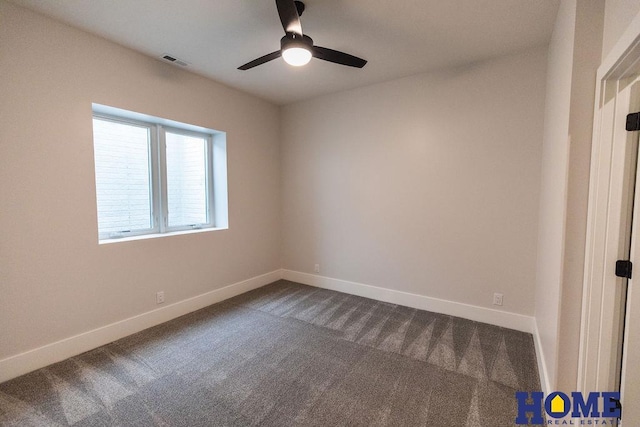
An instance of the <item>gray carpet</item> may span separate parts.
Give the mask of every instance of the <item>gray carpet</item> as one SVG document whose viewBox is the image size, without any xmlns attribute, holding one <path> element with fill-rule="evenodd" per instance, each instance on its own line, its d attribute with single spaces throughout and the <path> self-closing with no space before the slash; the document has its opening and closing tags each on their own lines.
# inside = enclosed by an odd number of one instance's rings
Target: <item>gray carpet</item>
<svg viewBox="0 0 640 427">
<path fill-rule="evenodd" d="M 113 426 L 437 426 L 513 426 L 516 415 L 515 390 L 540 390 L 532 336 L 526 333 L 284 281 L 278 282 L 204 309 L 7 382 L 0 384 L 0 425 L 14 426 Z"/>
</svg>

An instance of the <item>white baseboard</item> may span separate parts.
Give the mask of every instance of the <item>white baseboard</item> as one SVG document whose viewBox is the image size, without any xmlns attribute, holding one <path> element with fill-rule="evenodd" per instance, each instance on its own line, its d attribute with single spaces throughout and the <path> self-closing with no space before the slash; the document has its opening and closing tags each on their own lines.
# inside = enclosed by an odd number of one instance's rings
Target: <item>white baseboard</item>
<svg viewBox="0 0 640 427">
<path fill-rule="evenodd" d="M 391 303 L 468 319 L 530 333 L 534 333 L 534 317 L 451 301 L 358 283 L 284 269 L 282 275 L 284 279 L 308 285 L 342 292 Z"/>
<path fill-rule="evenodd" d="M 266 285 L 282 278 L 282 269 L 271 272 L 239 282 L 172 304 L 92 330 L 19 354 L 0 360 L 0 383 L 32 371 L 63 360 L 101 346 L 151 327 L 235 296 Z"/>
<path fill-rule="evenodd" d="M 546 396 L 551 392 L 550 388 L 551 384 L 549 380 L 548 372 L 545 360 L 544 355 L 542 344 L 540 338 L 539 331 L 537 326 L 537 322 L 534 321 L 533 326 L 533 333 L 536 355 L 538 368 L 540 379 L 541 389 Z"/>
</svg>

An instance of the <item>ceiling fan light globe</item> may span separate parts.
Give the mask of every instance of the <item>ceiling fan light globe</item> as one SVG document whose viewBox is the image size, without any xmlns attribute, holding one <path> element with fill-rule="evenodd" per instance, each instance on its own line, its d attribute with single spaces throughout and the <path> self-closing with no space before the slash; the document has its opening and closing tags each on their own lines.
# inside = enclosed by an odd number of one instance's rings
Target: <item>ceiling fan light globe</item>
<svg viewBox="0 0 640 427">
<path fill-rule="evenodd" d="M 290 47 L 283 50 L 282 54 L 283 58 L 289 65 L 296 66 L 302 66 L 306 65 L 310 61 L 312 57 L 312 53 L 307 49 L 303 47 Z"/>
</svg>

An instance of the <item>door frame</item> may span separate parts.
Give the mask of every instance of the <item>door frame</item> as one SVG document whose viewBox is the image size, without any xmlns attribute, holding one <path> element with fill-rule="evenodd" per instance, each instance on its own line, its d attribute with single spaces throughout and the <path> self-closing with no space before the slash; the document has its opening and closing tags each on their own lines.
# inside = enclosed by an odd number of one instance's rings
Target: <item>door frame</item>
<svg viewBox="0 0 640 427">
<path fill-rule="evenodd" d="M 615 298 L 613 290 L 619 285 L 618 279 L 613 273 L 613 268 L 623 245 L 620 232 L 625 213 L 625 203 L 629 201 L 624 186 L 625 182 L 624 171 L 630 155 L 625 148 L 629 133 L 625 131 L 625 119 L 631 105 L 631 91 L 626 87 L 629 77 L 640 74 L 640 14 L 637 14 L 620 39 L 598 69 L 597 77 L 590 174 L 586 245 L 577 389 L 584 392 L 613 390 L 616 383 L 614 344 L 610 333 L 615 321 Z"/>
</svg>

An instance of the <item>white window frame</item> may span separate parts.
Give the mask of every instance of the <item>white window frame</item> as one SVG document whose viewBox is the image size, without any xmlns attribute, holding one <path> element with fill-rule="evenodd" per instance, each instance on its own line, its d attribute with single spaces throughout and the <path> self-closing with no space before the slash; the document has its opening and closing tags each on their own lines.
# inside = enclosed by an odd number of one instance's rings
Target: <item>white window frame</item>
<svg viewBox="0 0 640 427">
<path fill-rule="evenodd" d="M 161 193 L 158 198 L 160 203 L 159 207 L 154 205 L 154 211 L 161 212 L 162 216 L 160 223 L 160 233 L 164 233 L 177 231 L 201 229 L 214 227 L 214 217 L 213 213 L 215 209 L 213 162 L 213 136 L 210 134 L 157 125 L 159 143 L 160 189 Z M 189 224 L 178 226 L 169 226 L 168 196 L 167 191 L 168 187 L 167 176 L 166 149 L 166 132 L 181 135 L 202 138 L 206 139 L 205 171 L 206 170 L 206 193 L 207 195 L 206 210 L 207 223 Z"/>
<path fill-rule="evenodd" d="M 93 103 L 93 118 L 146 128 L 149 130 L 149 155 L 151 228 L 138 230 L 123 230 L 119 232 L 99 232 L 99 243 L 106 243 L 140 238 L 157 237 L 175 234 L 228 228 L 226 160 L 226 134 L 222 132 L 137 113 Z M 207 223 L 169 226 L 169 216 L 167 190 L 166 132 L 175 134 L 203 138 L 206 142 L 205 156 L 206 184 L 206 207 Z"/>
</svg>

